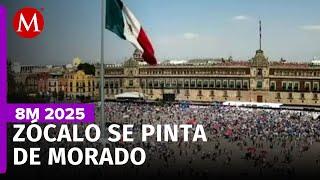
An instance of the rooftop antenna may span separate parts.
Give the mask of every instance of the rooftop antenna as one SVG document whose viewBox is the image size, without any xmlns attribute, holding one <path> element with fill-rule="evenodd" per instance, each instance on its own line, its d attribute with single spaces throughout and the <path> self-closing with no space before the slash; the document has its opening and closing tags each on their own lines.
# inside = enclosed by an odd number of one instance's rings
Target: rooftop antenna
<svg viewBox="0 0 320 180">
<path fill-rule="evenodd" d="M 262 32 L 261 25 L 261 19 L 259 22 L 259 50 L 263 49 L 261 47 L 261 41 L 262 37 L 261 30 Z"/>
</svg>

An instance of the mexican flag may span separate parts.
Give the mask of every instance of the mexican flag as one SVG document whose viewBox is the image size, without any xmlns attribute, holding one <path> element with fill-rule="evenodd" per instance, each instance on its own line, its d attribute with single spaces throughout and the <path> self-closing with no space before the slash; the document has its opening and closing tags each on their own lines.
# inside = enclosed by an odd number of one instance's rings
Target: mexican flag
<svg viewBox="0 0 320 180">
<path fill-rule="evenodd" d="M 147 35 L 139 22 L 130 10 L 126 6 L 121 0 L 106 0 L 106 28 L 118 35 L 119 37 L 132 43 L 136 48 L 142 52 L 142 57 L 148 64 L 152 65 L 156 65 L 157 61 L 154 55 L 154 51 L 151 43 Z"/>
</svg>

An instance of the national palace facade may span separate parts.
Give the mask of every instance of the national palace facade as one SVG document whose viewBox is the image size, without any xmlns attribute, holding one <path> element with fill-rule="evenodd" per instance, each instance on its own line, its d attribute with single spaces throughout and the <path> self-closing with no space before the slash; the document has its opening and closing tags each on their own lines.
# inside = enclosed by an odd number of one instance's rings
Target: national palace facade
<svg viewBox="0 0 320 180">
<path fill-rule="evenodd" d="M 319 97 L 320 91 L 320 67 L 311 65 L 306 63 L 291 63 L 283 61 L 276 62 L 270 61 L 265 57 L 264 53 L 261 49 L 256 51 L 255 57 L 247 61 L 235 61 L 231 60 L 211 61 L 200 61 L 186 62 L 181 64 L 163 63 L 155 66 L 143 65 L 137 61 L 140 57 L 139 53 L 135 52 L 134 56 L 122 65 L 105 65 L 105 93 L 107 99 L 114 99 L 115 95 L 125 92 L 139 92 L 144 94 L 147 100 L 159 100 L 169 97 L 173 100 L 181 100 L 202 102 L 225 101 L 264 102 L 303 105 L 320 105 Z M 97 87 L 96 91 L 99 92 L 98 87 L 99 86 L 100 68 L 96 66 L 96 79 Z"/>
</svg>

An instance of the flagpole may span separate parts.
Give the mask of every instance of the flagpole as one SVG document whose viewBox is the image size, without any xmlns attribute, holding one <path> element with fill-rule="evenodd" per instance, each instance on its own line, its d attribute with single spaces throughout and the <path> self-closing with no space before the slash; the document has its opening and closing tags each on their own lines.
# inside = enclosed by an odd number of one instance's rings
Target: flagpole
<svg viewBox="0 0 320 180">
<path fill-rule="evenodd" d="M 101 137 L 104 138 L 105 132 L 105 125 L 104 120 L 105 122 L 104 113 L 105 109 L 104 108 L 105 95 L 104 90 L 104 37 L 105 19 L 105 11 L 104 13 L 105 8 L 105 4 L 104 1 L 106 0 L 101 0 L 101 39 L 100 60 L 100 95 L 101 99 L 100 116 L 100 127 L 102 132 L 101 133 Z"/>
</svg>

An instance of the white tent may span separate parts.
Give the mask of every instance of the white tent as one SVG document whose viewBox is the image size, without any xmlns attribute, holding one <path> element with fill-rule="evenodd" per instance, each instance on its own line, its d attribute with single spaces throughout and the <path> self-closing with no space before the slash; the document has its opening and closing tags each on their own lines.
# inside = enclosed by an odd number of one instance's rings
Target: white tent
<svg viewBox="0 0 320 180">
<path fill-rule="evenodd" d="M 144 99 L 144 97 L 145 97 L 143 93 L 135 92 L 127 92 L 123 93 L 116 95 L 115 96 L 116 99 Z"/>
<path fill-rule="evenodd" d="M 278 103 L 264 103 L 248 102 L 243 102 L 231 101 L 227 101 L 222 103 L 224 104 L 222 105 L 236 106 L 240 106 L 255 107 L 253 106 L 258 107 L 264 107 L 275 108 L 279 108 L 284 104 Z"/>
</svg>

